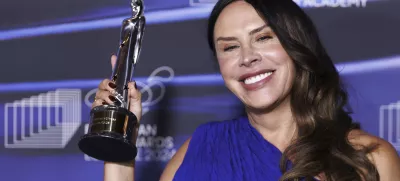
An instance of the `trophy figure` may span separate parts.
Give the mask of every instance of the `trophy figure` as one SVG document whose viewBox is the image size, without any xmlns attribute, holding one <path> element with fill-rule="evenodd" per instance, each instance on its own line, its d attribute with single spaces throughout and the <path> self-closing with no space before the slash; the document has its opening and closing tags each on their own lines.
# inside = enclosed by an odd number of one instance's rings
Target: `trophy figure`
<svg viewBox="0 0 400 181">
<path fill-rule="evenodd" d="M 132 140 L 136 134 L 136 129 L 139 127 L 137 118 L 129 109 L 128 84 L 133 75 L 135 66 L 138 60 L 141 49 L 143 35 L 145 23 L 144 10 L 144 6 L 142 0 L 132 0 L 131 4 L 132 10 L 132 17 L 123 20 L 120 37 L 120 45 L 118 49 L 116 65 L 113 71 L 111 78 L 114 82 L 116 86 L 114 94 L 115 99 L 114 104 L 97 106 L 92 109 L 90 113 L 90 123 L 88 133 L 82 136 L 78 144 L 80 150 L 91 157 L 99 160 L 113 162 L 122 162 L 131 161 L 135 159 L 137 152 L 136 146 Z"/>
</svg>

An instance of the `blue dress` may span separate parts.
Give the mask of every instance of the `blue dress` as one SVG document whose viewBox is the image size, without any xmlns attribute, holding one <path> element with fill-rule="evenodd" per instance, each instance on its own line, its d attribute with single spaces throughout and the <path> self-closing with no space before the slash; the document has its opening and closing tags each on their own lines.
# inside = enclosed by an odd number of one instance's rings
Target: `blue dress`
<svg viewBox="0 0 400 181">
<path fill-rule="evenodd" d="M 278 181 L 282 174 L 279 168 L 279 164 L 282 154 L 279 149 L 264 139 L 260 133 L 251 125 L 246 116 L 241 118 L 220 122 L 212 122 L 204 124 L 198 127 L 193 134 L 184 159 L 180 167 L 175 174 L 174 181 Z"/>
</svg>

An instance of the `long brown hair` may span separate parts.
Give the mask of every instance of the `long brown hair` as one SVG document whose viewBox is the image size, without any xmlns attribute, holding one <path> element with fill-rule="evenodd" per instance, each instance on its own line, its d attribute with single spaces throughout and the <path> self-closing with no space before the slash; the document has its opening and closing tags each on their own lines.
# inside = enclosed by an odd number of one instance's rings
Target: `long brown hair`
<svg viewBox="0 0 400 181">
<path fill-rule="evenodd" d="M 350 115 L 348 104 L 348 95 L 342 84 L 339 74 L 321 42 L 314 24 L 304 11 L 295 3 L 291 0 L 245 0 L 254 7 L 261 17 L 265 19 L 276 34 L 288 54 L 294 62 L 296 70 L 296 75 L 291 94 L 291 108 L 298 126 L 299 133 L 297 139 L 284 151 L 281 161 L 281 170 L 283 174 L 280 181 L 298 180 L 302 178 L 311 180 L 322 172 L 328 181 L 376 181 L 380 179 L 376 168 L 366 156 L 377 145 L 372 145 L 363 149 L 354 149 L 348 141 L 348 132 L 353 129 L 360 129 L 359 124 L 354 123 Z M 219 0 L 216 4 L 209 19 L 208 34 L 208 39 L 211 49 L 215 52 L 213 37 L 215 23 L 219 15 L 224 8 L 236 0 Z M 288 167 L 288 157 L 293 161 L 292 167 Z"/>
</svg>

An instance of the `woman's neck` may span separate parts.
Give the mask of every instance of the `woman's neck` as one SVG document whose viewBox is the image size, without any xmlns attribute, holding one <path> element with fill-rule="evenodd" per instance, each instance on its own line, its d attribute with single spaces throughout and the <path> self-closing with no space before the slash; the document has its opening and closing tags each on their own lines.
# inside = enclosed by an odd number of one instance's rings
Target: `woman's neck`
<svg viewBox="0 0 400 181">
<path fill-rule="evenodd" d="M 282 152 L 286 149 L 286 148 L 291 142 L 297 134 L 297 126 L 295 121 L 294 121 L 292 113 L 289 104 L 282 104 L 277 107 L 272 111 L 265 113 L 258 113 L 247 110 L 247 114 L 249 119 L 250 124 L 269 142 L 274 145 Z"/>
</svg>

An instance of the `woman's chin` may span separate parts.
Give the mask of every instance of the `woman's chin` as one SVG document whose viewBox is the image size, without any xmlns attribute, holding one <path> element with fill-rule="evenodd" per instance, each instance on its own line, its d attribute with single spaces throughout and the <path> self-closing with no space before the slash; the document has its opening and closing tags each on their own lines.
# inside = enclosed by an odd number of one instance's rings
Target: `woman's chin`
<svg viewBox="0 0 400 181">
<path fill-rule="evenodd" d="M 265 101 L 255 101 L 245 104 L 248 111 L 253 112 L 259 112 L 257 113 L 264 112 L 268 112 L 274 109 L 277 105 L 272 102 L 273 101 L 269 102 L 264 100 Z"/>
</svg>

